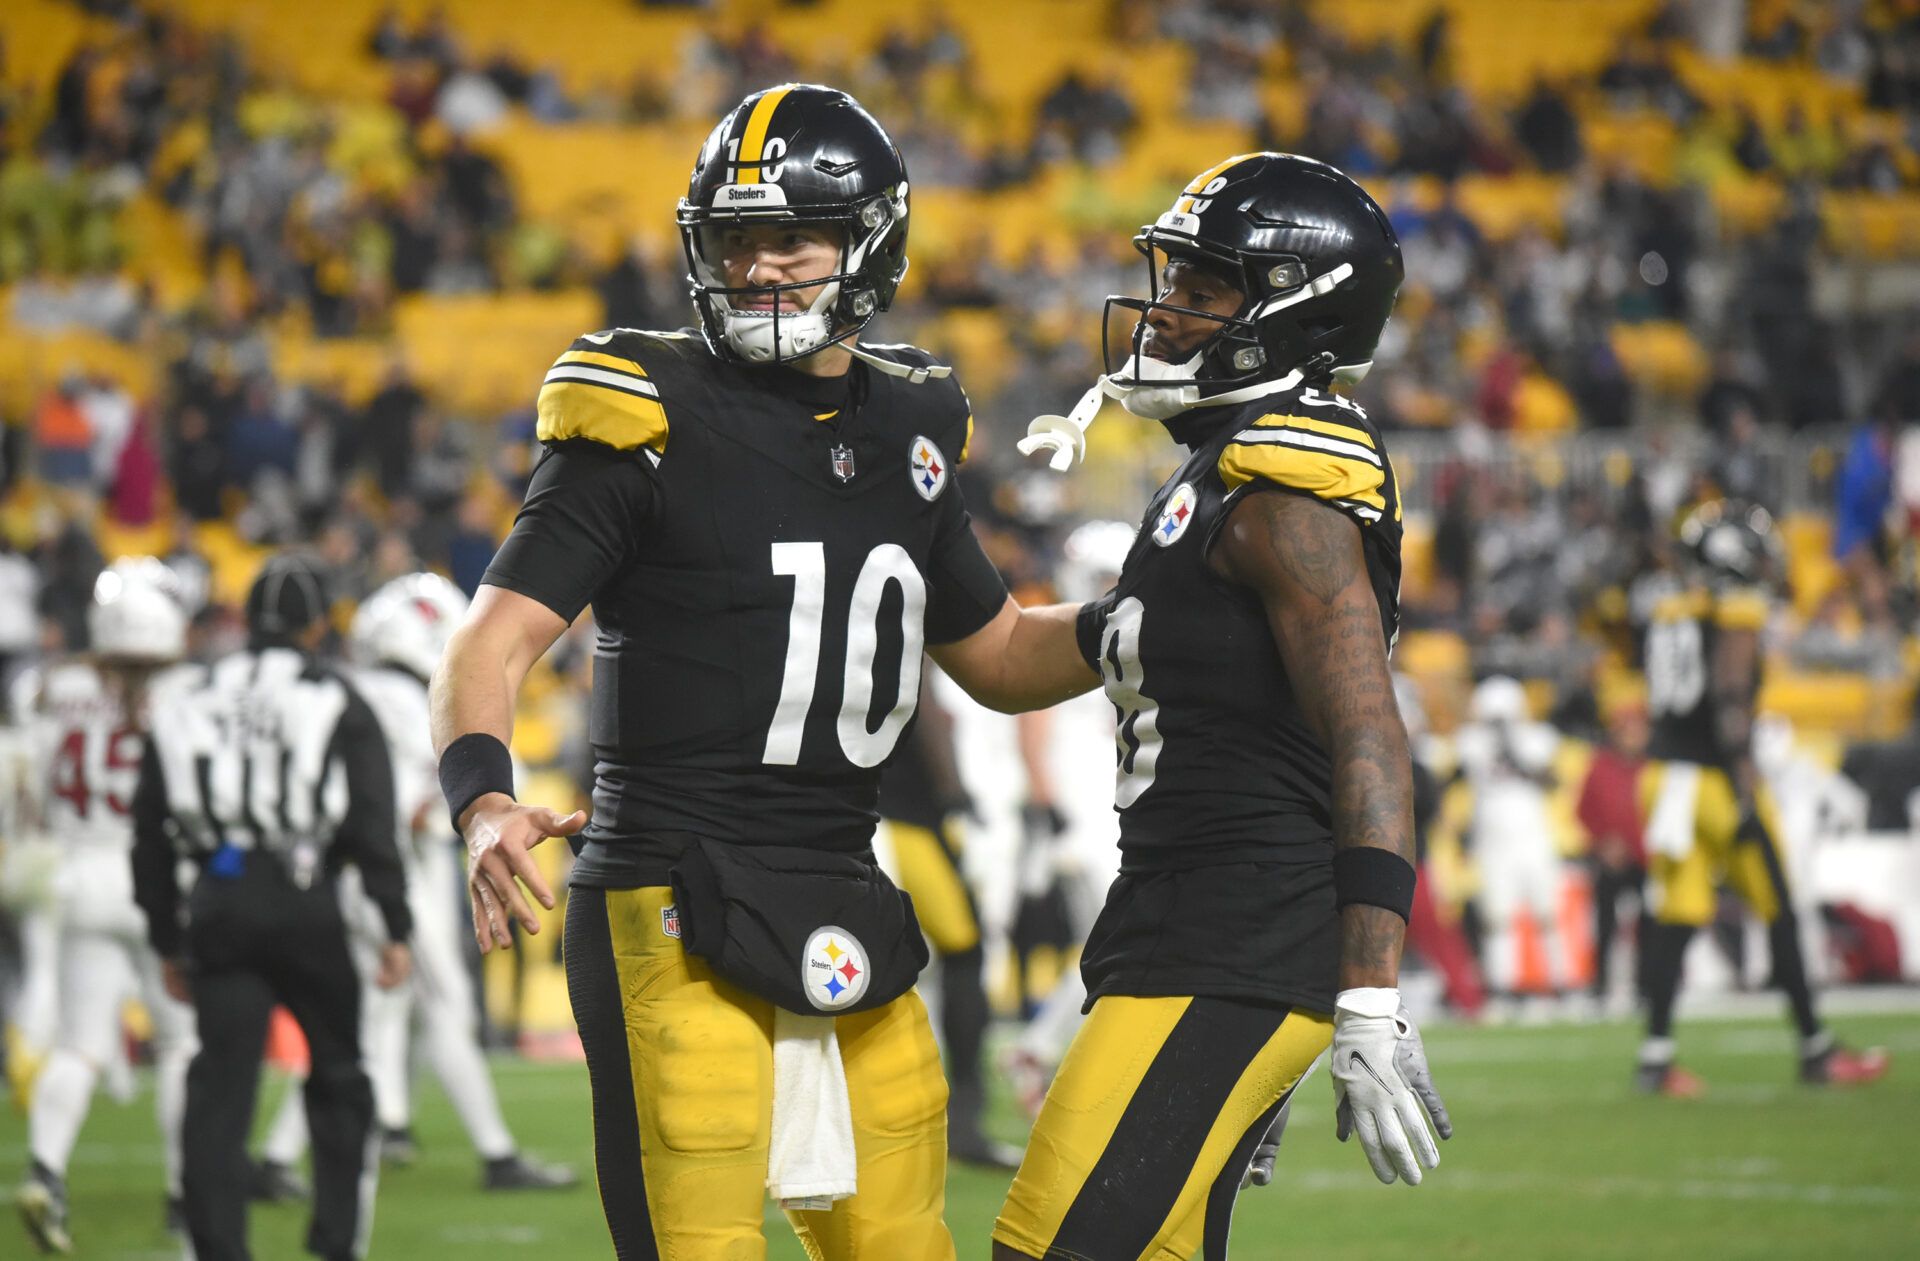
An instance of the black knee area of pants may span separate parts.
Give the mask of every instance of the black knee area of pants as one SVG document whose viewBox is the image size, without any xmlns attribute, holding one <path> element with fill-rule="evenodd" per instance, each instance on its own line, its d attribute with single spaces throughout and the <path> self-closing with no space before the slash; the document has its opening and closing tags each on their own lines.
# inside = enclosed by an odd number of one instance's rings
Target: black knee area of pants
<svg viewBox="0 0 1920 1261">
<path fill-rule="evenodd" d="M 1811 987 L 1800 942 L 1798 919 L 1791 910 L 1783 910 L 1769 926 L 1769 944 L 1772 957 L 1772 982 L 1787 995 L 1796 1026 L 1802 1037 L 1811 1037 L 1820 1031 L 1820 1025 L 1814 1006 Z"/>
<path fill-rule="evenodd" d="M 1673 1010 L 1679 987 L 1684 954 L 1695 930 L 1690 926 L 1654 922 L 1649 925 L 1642 951 L 1645 987 L 1648 1005 L 1648 1033 L 1654 1037 L 1667 1037 L 1671 1030 Z"/>
</svg>

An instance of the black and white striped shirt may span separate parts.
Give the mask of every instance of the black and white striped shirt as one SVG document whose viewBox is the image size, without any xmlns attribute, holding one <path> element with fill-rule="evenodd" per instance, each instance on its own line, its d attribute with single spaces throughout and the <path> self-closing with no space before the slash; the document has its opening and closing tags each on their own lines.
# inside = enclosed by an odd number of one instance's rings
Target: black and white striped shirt
<svg viewBox="0 0 1920 1261">
<path fill-rule="evenodd" d="M 295 649 L 275 647 L 237 652 L 206 666 L 181 666 L 155 678 L 148 693 L 149 735 L 134 803 L 136 895 L 147 912 L 150 934 L 163 956 L 177 952 L 179 895 L 172 867 L 178 856 L 205 866 L 222 849 L 269 854 L 284 862 L 305 853 L 332 874 L 349 861 L 360 867 L 365 888 L 382 911 L 393 939 L 404 940 L 410 926 L 395 835 L 394 786 L 387 746 L 373 712 L 344 677 Z"/>
</svg>

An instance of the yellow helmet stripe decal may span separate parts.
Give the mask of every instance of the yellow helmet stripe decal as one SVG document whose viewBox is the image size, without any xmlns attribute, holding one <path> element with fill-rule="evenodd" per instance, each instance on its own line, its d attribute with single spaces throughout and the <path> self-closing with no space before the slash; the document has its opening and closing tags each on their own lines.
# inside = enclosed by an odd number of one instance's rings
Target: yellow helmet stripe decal
<svg viewBox="0 0 1920 1261">
<path fill-rule="evenodd" d="M 1199 194 L 1210 181 L 1234 166 L 1259 155 L 1250 153 L 1232 156 L 1198 175 L 1184 190 L 1188 194 Z"/>
<path fill-rule="evenodd" d="M 736 182 L 744 186 L 761 182 L 760 164 L 762 160 L 765 141 L 774 113 L 791 89 L 784 87 L 768 91 L 757 101 L 749 117 L 740 140 L 736 163 Z"/>
</svg>

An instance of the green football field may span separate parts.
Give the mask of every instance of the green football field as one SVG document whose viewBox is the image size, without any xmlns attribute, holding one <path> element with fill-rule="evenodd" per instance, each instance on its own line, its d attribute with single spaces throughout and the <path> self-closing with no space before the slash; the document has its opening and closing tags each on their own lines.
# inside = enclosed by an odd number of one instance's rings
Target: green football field
<svg viewBox="0 0 1920 1261">
<path fill-rule="evenodd" d="M 1395 1257 L 1768 1259 L 1914 1256 L 1920 1225 L 1920 1015 L 1840 1017 L 1835 1028 L 1855 1045 L 1887 1044 L 1897 1055 L 1891 1075 L 1872 1087 L 1846 1092 L 1803 1089 L 1793 1081 L 1786 1029 L 1780 1020 L 1695 1022 L 1681 1029 L 1684 1060 L 1708 1078 L 1710 1095 L 1688 1103 L 1637 1098 L 1626 1084 L 1636 1032 L 1626 1024 L 1430 1030 L 1427 1039 L 1437 1079 L 1459 1126 L 1437 1172 L 1420 1189 L 1377 1185 L 1356 1148 L 1334 1142 L 1327 1080 L 1317 1075 L 1296 1105 L 1275 1185 L 1243 1194 L 1236 1212 L 1234 1257 L 1242 1259 Z M 487 1196 L 476 1190 L 477 1168 L 442 1097 L 428 1084 L 420 1102 L 421 1162 L 383 1176 L 372 1255 L 391 1259 L 515 1253 L 544 1259 L 611 1256 L 594 1192 Z M 121 1261 L 178 1257 L 161 1228 L 159 1167 L 147 1097 L 129 1106 L 100 1100 L 83 1134 L 71 1174 L 77 1256 Z M 496 1073 L 511 1122 L 529 1151 L 588 1164 L 590 1133 L 582 1068 L 502 1062 Z M 1006 1178 L 958 1168 L 949 1182 L 949 1217 L 963 1259 L 982 1258 Z M 298 1257 L 304 1211 L 260 1206 L 252 1215 L 255 1252 L 263 1261 Z M 24 1122 L 7 1111 L 0 1118 L 0 1158 L 12 1177 L 24 1162 Z M 798 1261 L 803 1254 L 776 1215 L 769 1215 L 769 1258 Z M 17 1222 L 0 1223 L 0 1258 L 29 1255 Z M 1002 1137 L 1021 1137 L 1010 1110 L 1000 1110 Z"/>
</svg>

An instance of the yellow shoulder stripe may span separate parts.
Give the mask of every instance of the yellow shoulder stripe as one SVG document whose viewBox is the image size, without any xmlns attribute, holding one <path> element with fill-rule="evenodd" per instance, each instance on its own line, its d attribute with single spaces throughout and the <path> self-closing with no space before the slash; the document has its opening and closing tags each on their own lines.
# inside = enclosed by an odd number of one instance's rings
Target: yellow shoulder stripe
<svg viewBox="0 0 1920 1261">
<path fill-rule="evenodd" d="M 658 400 L 582 382 L 561 381 L 545 384 L 538 395 L 536 437 L 545 442 L 584 438 L 624 451 L 646 447 L 661 455 L 665 452 L 668 434 L 666 411 Z"/>
<path fill-rule="evenodd" d="M 1384 469 L 1328 452 L 1274 444 L 1228 443 L 1216 467 L 1229 492 L 1260 478 L 1284 487 L 1305 491 L 1325 500 L 1343 500 L 1367 506 L 1377 513 L 1385 511 Z"/>
<path fill-rule="evenodd" d="M 1287 426 L 1302 429 L 1361 444 L 1370 449 L 1377 449 L 1374 439 L 1363 429 L 1333 421 L 1307 416 L 1270 414 L 1255 420 L 1255 427 L 1262 428 Z"/>
<path fill-rule="evenodd" d="M 959 465 L 965 465 L 968 460 L 975 427 L 974 417 L 970 411 L 966 421 L 965 435 L 962 448 L 958 457 Z"/>
<path fill-rule="evenodd" d="M 1742 591 L 1725 594 L 1719 599 L 1715 613 L 1715 619 L 1718 624 L 1729 629 L 1759 629 L 1765 627 L 1769 612 L 1768 600 L 1763 593 L 1755 591 Z"/>
<path fill-rule="evenodd" d="M 560 356 L 554 366 L 573 364 L 602 367 L 644 376 L 648 375 L 641 364 L 631 359 L 598 351 L 570 350 Z"/>
<path fill-rule="evenodd" d="M 1671 594 L 1657 599 L 1651 611 L 1651 616 L 1654 620 L 1666 622 L 1693 620 L 1700 618 L 1708 612 L 1710 599 L 1705 592 L 1696 590 Z"/>
</svg>

